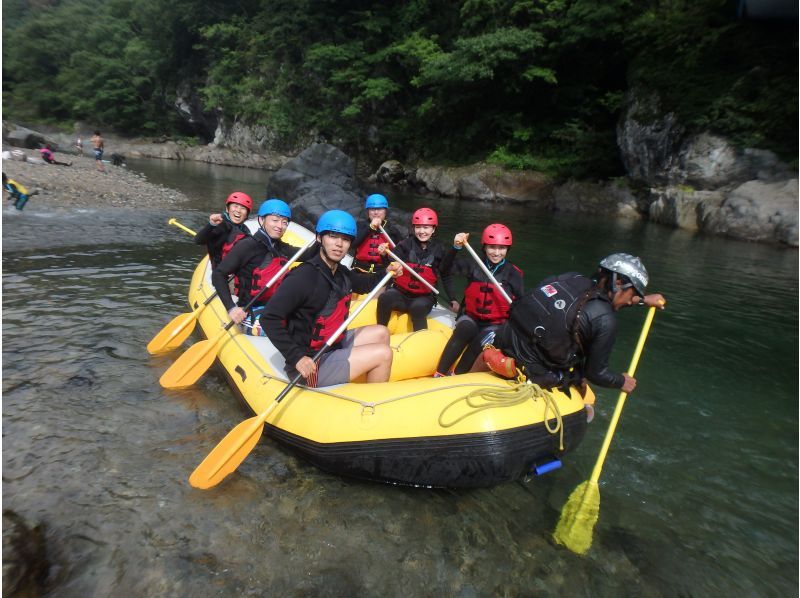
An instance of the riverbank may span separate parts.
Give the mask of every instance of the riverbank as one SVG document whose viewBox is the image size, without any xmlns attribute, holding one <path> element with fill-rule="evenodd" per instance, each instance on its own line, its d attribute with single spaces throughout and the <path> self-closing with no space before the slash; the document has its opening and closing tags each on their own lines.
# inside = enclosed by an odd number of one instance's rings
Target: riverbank
<svg viewBox="0 0 800 598">
<path fill-rule="evenodd" d="M 56 161 L 72 162 L 71 167 L 44 163 L 35 150 L 17 150 L 23 153 L 27 160 L 3 159 L 3 172 L 27 188 L 29 192 L 39 191 L 29 202 L 25 209 L 65 207 L 96 207 L 100 205 L 107 207 L 152 208 L 185 205 L 189 200 L 182 192 L 149 182 L 143 175 L 128 171 L 125 167 L 104 164 L 106 173 L 98 172 L 94 158 L 57 153 Z"/>
</svg>

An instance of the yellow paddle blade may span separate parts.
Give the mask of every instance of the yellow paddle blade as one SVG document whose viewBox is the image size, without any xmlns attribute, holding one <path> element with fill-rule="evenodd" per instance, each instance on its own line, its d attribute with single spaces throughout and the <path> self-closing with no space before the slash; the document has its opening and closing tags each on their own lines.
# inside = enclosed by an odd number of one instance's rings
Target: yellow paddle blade
<svg viewBox="0 0 800 598">
<path fill-rule="evenodd" d="M 148 344 L 147 349 L 150 354 L 156 354 L 169 351 L 181 345 L 192 332 L 196 321 L 195 312 L 180 314 L 174 318 L 156 334 Z"/>
<path fill-rule="evenodd" d="M 584 554 L 591 547 L 593 530 L 599 516 L 600 496 L 599 485 L 589 480 L 579 485 L 572 493 L 563 508 L 561 516 L 553 536 L 554 540 L 577 554 Z"/>
<path fill-rule="evenodd" d="M 258 442 L 263 432 L 264 416 L 256 416 L 242 422 L 229 432 L 226 436 L 198 466 L 190 476 L 189 481 L 192 486 L 201 489 L 208 489 L 218 484 L 230 473 L 234 471 L 249 454 Z"/>
<path fill-rule="evenodd" d="M 217 344 L 220 337 L 210 340 L 203 340 L 193 345 L 176 360 L 162 375 L 159 380 L 162 387 L 170 389 L 184 388 L 192 385 L 204 374 L 213 363 L 217 355 Z"/>
</svg>

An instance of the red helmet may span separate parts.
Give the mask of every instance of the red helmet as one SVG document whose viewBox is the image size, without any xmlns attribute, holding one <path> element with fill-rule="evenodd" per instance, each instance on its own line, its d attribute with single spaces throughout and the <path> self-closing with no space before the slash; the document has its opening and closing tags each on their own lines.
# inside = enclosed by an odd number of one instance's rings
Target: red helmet
<svg viewBox="0 0 800 598">
<path fill-rule="evenodd" d="M 252 211 L 253 201 L 251 197 L 245 193 L 241 192 L 232 192 L 226 200 L 226 206 L 231 203 L 236 203 L 241 205 L 246 208 L 248 212 Z"/>
<path fill-rule="evenodd" d="M 438 217 L 435 211 L 430 208 L 420 208 L 413 213 L 412 218 L 412 225 L 427 225 L 438 226 Z"/>
<path fill-rule="evenodd" d="M 510 247 L 512 244 L 512 235 L 510 230 L 506 225 L 495 223 L 487 226 L 483 231 L 481 240 L 482 244 L 506 246 Z"/>
</svg>

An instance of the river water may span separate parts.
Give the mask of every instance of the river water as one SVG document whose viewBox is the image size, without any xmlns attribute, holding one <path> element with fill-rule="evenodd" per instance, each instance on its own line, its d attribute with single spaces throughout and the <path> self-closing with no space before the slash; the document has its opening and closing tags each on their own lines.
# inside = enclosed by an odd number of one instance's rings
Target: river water
<svg viewBox="0 0 800 598">
<path fill-rule="evenodd" d="M 220 371 L 213 367 L 194 388 L 179 392 L 160 389 L 158 378 L 176 356 L 149 357 L 144 345 L 174 315 L 187 311 L 185 286 L 202 249 L 165 221 L 172 216 L 196 229 L 232 190 L 244 190 L 261 200 L 268 174 L 260 171 L 177 162 L 139 161 L 129 166 L 194 198 L 192 210 L 63 209 L 44 213 L 32 201 L 22 214 L 4 209 L 3 227 L 3 505 L 47 526 L 51 596 L 256 595 L 511 596 L 528 595 L 643 596 L 798 595 L 798 251 L 712 238 L 640 222 L 608 222 L 530 213 L 521 207 L 426 199 L 385 190 L 393 204 L 407 209 L 434 202 L 443 224 L 437 234 L 447 240 L 458 230 L 477 231 L 492 220 L 510 224 L 516 238 L 511 258 L 525 270 L 528 285 L 548 274 L 568 270 L 591 272 L 600 256 L 622 250 L 641 255 L 651 274 L 652 288 L 668 296 L 668 310 L 657 315 L 638 370 L 639 388 L 628 400 L 602 473 L 600 515 L 590 553 L 580 558 L 549 540 L 567 496 L 590 474 L 618 395 L 598 390 L 598 414 L 580 448 L 565 459 L 563 468 L 540 478 L 474 491 L 431 491 L 357 482 L 328 475 L 295 458 L 266 436 L 235 474 L 210 492 L 191 489 L 186 477 L 231 428 L 248 416 L 232 397 Z M 646 312 L 630 308 L 620 313 L 621 329 L 612 364 L 625 369 Z"/>
</svg>

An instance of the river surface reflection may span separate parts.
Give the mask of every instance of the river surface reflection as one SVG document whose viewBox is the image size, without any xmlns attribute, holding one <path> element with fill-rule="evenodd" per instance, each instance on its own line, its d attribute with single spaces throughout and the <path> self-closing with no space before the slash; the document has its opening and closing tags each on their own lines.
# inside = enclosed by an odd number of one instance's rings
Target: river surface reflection
<svg viewBox="0 0 800 598">
<path fill-rule="evenodd" d="M 144 345 L 171 317 L 186 310 L 186 284 L 202 250 L 165 221 L 172 216 L 197 229 L 232 190 L 243 190 L 262 200 L 267 174 L 259 171 L 164 161 L 132 162 L 129 166 L 192 197 L 193 207 L 176 211 L 98 209 L 58 213 L 56 236 L 53 214 L 3 212 L 3 506 L 45 523 L 53 568 L 52 595 L 290 595 L 483 596 L 491 595 L 710 596 L 797 594 L 798 380 L 797 250 L 704 237 L 641 222 L 608 222 L 532 213 L 520 206 L 493 206 L 388 193 L 393 204 L 408 210 L 434 202 L 443 223 L 436 235 L 449 240 L 459 229 L 476 232 L 491 221 L 508 222 L 516 236 L 511 258 L 524 268 L 528 286 L 549 273 L 571 270 L 590 272 L 601 256 L 620 249 L 641 255 L 651 273 L 652 287 L 668 296 L 670 309 L 657 315 L 638 372 L 640 387 L 627 403 L 601 478 L 602 505 L 591 551 L 581 558 L 551 544 L 550 536 L 566 498 L 590 473 L 617 397 L 615 392 L 598 391 L 598 414 L 582 445 L 558 471 L 534 480 L 474 491 L 428 491 L 357 482 L 328 475 L 293 457 L 266 437 L 227 482 L 207 492 L 191 489 L 186 477 L 218 441 L 247 415 L 232 396 L 220 371 L 214 368 L 192 389 L 177 392 L 160 389 L 158 378 L 176 356 L 150 357 Z M 632 309 L 620 313 L 621 331 L 612 363 L 622 370 L 629 361 L 645 312 Z"/>
</svg>

